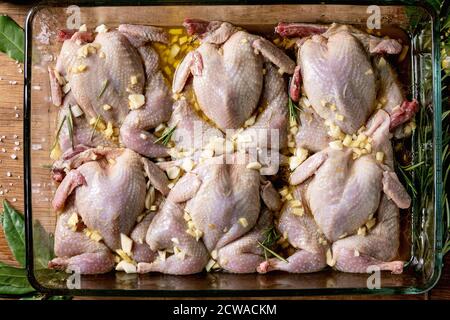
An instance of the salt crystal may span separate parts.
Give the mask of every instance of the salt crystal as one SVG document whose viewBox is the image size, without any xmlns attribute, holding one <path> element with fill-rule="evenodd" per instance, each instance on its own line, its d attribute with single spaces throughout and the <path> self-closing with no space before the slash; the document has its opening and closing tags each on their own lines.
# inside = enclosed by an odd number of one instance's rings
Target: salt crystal
<svg viewBox="0 0 450 320">
<path fill-rule="evenodd" d="M 13 135 L 13 138 L 16 139 L 18 138 L 18 135 Z"/>
<path fill-rule="evenodd" d="M 36 85 L 32 87 L 34 89 L 32 90 L 37 90 L 37 91 L 41 90 L 41 86 L 37 85 Z"/>
<path fill-rule="evenodd" d="M 13 183 L 9 183 L 9 186 L 13 186 Z"/>
<path fill-rule="evenodd" d="M 14 145 L 15 144 L 17 146 L 21 145 L 20 144 L 20 142 L 19 141 L 15 141 Z"/>
<path fill-rule="evenodd" d="M 16 154 L 12 154 L 11 157 L 11 159 L 16 160 L 17 159 L 17 155 Z"/>
<path fill-rule="evenodd" d="M 4 195 L 2 194 L 4 193 L 1 189 L 0 194 L 0 195 Z"/>
<path fill-rule="evenodd" d="M 8 171 L 6 174 L 7 177 L 11 177 L 12 176 L 11 172 Z"/>
<path fill-rule="evenodd" d="M 19 118 L 19 114 L 17 112 L 15 115 L 15 118 Z"/>
<path fill-rule="evenodd" d="M 19 67 L 18 71 L 21 75 L 23 72 L 24 71 L 20 68 Z"/>
<path fill-rule="evenodd" d="M 20 147 L 14 147 L 13 150 L 16 151 L 20 151 Z"/>
<path fill-rule="evenodd" d="M 14 110 L 18 110 L 18 106 L 14 106 Z"/>
<path fill-rule="evenodd" d="M 16 202 L 18 200 L 16 198 L 12 198 L 12 202 Z"/>
<path fill-rule="evenodd" d="M 17 83 L 17 81 L 13 80 L 15 81 L 9 81 L 9 84 L 12 85 L 16 85 Z"/>
<path fill-rule="evenodd" d="M 7 151 L 5 150 L 7 149 L 3 148 L 0 150 L 4 153 Z"/>
<path fill-rule="evenodd" d="M 33 151 L 42 150 L 42 145 L 40 144 L 32 144 L 32 149 Z"/>
</svg>

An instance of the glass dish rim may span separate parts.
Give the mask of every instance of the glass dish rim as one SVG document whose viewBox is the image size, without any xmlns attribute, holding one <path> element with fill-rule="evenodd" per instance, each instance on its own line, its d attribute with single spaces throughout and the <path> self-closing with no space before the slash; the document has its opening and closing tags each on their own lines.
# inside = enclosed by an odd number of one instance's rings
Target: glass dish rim
<svg viewBox="0 0 450 320">
<path fill-rule="evenodd" d="M 102 0 L 90 1 L 59 1 L 42 1 L 30 9 L 27 15 L 25 27 L 24 100 L 24 118 L 23 122 L 24 146 L 24 182 L 26 237 L 26 266 L 28 279 L 32 286 L 39 292 L 58 295 L 97 296 L 118 296 L 181 297 L 236 296 L 249 297 L 278 296 L 357 295 L 367 294 L 374 295 L 407 294 L 420 294 L 428 291 L 438 282 L 442 269 L 442 237 L 443 233 L 441 204 L 442 184 L 442 140 L 441 115 L 442 111 L 441 98 L 441 69 L 434 67 L 432 75 L 433 89 L 433 147 L 434 182 L 433 186 L 435 191 L 434 208 L 435 235 L 434 246 L 434 268 L 432 277 L 421 287 L 415 287 L 403 286 L 382 288 L 378 290 L 373 290 L 366 288 L 331 288 L 238 290 L 218 289 L 192 290 L 158 290 L 138 289 L 134 290 L 116 289 L 65 289 L 44 287 L 37 279 L 34 268 L 31 175 L 31 102 L 32 48 L 32 22 L 35 15 L 41 8 L 51 5 L 61 7 L 73 4 L 87 7 L 110 6 L 108 7 L 151 5 L 159 6 L 180 5 L 249 5 L 287 4 L 308 5 L 356 5 L 353 1 L 339 0 L 325 0 L 300 1 L 286 0 L 282 1 L 266 0 L 248 0 L 241 4 L 238 0 L 199 0 L 195 1 L 185 0 L 140 0 L 125 1 L 121 0 L 111 1 Z M 440 21 L 438 12 L 431 6 L 421 1 L 403 0 L 377 0 L 367 1 L 358 1 L 357 6 L 372 5 L 394 5 L 415 6 L 423 9 L 430 15 L 432 28 L 432 62 L 440 61 L 440 43 L 439 39 Z"/>
</svg>

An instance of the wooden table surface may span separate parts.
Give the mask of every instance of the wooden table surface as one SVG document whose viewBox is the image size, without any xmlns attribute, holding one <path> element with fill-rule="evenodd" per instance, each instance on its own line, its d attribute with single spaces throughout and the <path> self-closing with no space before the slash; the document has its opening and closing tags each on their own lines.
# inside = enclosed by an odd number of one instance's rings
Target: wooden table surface
<svg viewBox="0 0 450 320">
<path fill-rule="evenodd" d="M 0 137 L 5 136 L 0 143 L 0 191 L 4 191 L 0 197 L 0 201 L 7 199 L 18 209 L 23 211 L 24 201 L 23 182 L 23 152 L 22 147 L 23 113 L 23 72 L 23 65 L 18 64 L 3 54 L 0 54 Z M 437 286 L 428 293 L 420 295 L 412 295 L 383 297 L 383 299 L 450 299 L 450 254 L 445 259 L 445 267 L 441 278 Z M 0 2 L 0 14 L 6 14 L 10 16 L 21 25 L 23 26 L 29 6 L 22 6 L 9 4 Z M 12 264 L 16 264 L 7 246 L 6 242 L 2 233 L 0 231 L 0 261 Z M 364 296 L 345 296 L 341 298 L 354 299 L 369 298 Z M 315 299 L 327 299 L 336 297 L 315 297 Z M 17 155 L 17 159 L 11 159 L 13 154 Z M 3 152 L 3 147 L 6 152 Z M 13 84 L 15 80 L 17 83 Z"/>
</svg>

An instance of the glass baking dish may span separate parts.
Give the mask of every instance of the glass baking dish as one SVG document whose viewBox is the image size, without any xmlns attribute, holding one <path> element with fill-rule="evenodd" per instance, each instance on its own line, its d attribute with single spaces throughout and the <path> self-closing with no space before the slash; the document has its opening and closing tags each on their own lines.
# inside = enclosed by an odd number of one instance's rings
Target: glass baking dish
<svg viewBox="0 0 450 320">
<path fill-rule="evenodd" d="M 46 293 L 64 295 L 194 296 L 265 296 L 349 294 L 405 294 L 420 293 L 428 290 L 439 280 L 442 264 L 441 248 L 443 235 L 441 157 L 441 86 L 439 36 L 439 16 L 433 8 L 410 1 L 371 1 L 366 4 L 359 1 L 357 5 L 342 1 L 309 1 L 305 4 L 299 4 L 294 1 L 268 2 L 246 1 L 244 6 L 232 1 L 205 2 L 204 1 L 112 1 L 78 2 L 74 8 L 71 3 L 47 3 L 34 7 L 29 13 L 26 24 L 26 51 L 24 136 L 25 142 L 25 180 L 27 248 L 27 268 L 30 281 L 35 288 Z M 413 186 L 416 186 L 412 209 L 401 213 L 402 231 L 401 258 L 407 261 L 404 273 L 400 275 L 381 273 L 381 289 L 369 289 L 367 285 L 370 275 L 341 273 L 330 269 L 312 274 L 295 274 L 279 273 L 239 275 L 220 273 L 205 273 L 189 276 L 175 276 L 156 274 L 141 275 L 117 273 L 93 276 L 83 276 L 74 283 L 69 275 L 39 269 L 34 257 L 39 239 L 38 235 L 33 231 L 39 222 L 49 232 L 53 232 L 57 218 L 51 207 L 52 195 L 56 187 L 51 178 L 48 167 L 51 162 L 49 155 L 55 133 L 57 108 L 52 105 L 49 98 L 50 92 L 46 66 L 52 63 L 59 49 L 54 40 L 47 43 L 49 33 L 66 28 L 66 21 L 77 9 L 81 14 L 81 22 L 93 27 L 105 23 L 109 28 L 124 23 L 164 26 L 180 26 L 185 17 L 228 21 L 257 33 L 272 33 L 277 22 L 338 23 L 352 24 L 364 28 L 369 14 L 368 5 L 378 5 L 381 10 L 382 34 L 395 33 L 404 37 L 409 44 L 410 50 L 400 76 L 410 85 L 408 92 L 409 98 L 416 98 L 420 103 L 422 110 L 416 121 L 418 127 L 408 142 L 412 149 L 412 163 L 425 162 L 421 165 L 430 173 L 426 184 L 420 183 L 420 177 L 413 173 L 410 178 Z"/>
</svg>

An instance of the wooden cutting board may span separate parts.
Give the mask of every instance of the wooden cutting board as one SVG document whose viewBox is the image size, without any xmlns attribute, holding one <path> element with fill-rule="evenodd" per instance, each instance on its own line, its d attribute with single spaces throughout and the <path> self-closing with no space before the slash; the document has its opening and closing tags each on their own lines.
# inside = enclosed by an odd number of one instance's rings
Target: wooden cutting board
<svg viewBox="0 0 450 320">
<path fill-rule="evenodd" d="M 23 65 L 17 63 L 9 58 L 4 54 L 0 54 L 0 137 L 5 136 L 0 143 L 0 189 L 3 193 L 0 197 L 0 201 L 7 199 L 17 209 L 23 211 L 24 202 L 23 181 L 23 152 L 22 148 L 23 128 L 23 72 Z M 450 257 L 447 257 L 443 275 L 438 286 L 429 293 L 420 295 L 410 296 L 398 296 L 382 297 L 386 299 L 450 299 Z M 6 14 L 10 16 L 22 26 L 24 25 L 26 15 L 30 7 L 28 6 L 7 4 L 0 2 L 0 14 Z M 0 231 L 0 261 L 13 265 L 17 265 L 9 250 L 3 235 Z M 366 296 L 341 296 L 338 298 L 356 299 L 371 298 Z M 314 297 L 314 299 L 329 299 L 337 297 Z M 13 160 L 14 154 L 18 157 Z"/>
</svg>

